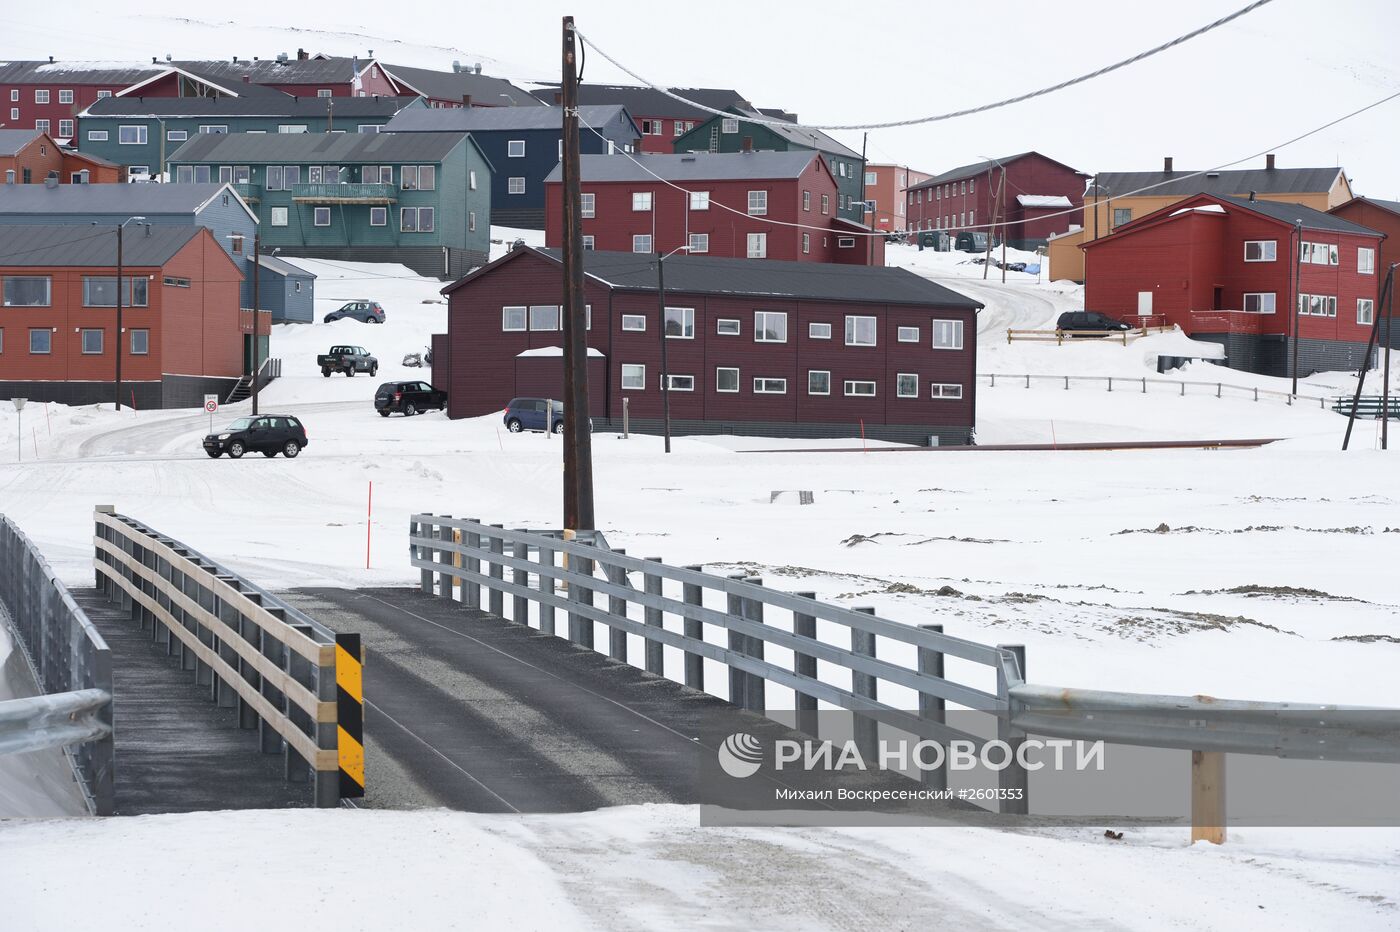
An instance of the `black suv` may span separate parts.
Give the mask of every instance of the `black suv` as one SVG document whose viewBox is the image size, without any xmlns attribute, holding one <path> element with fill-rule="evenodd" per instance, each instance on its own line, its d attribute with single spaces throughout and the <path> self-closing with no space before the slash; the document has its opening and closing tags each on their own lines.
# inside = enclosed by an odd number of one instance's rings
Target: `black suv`
<svg viewBox="0 0 1400 932">
<path fill-rule="evenodd" d="M 1064 331 L 1124 331 L 1132 329 L 1131 325 L 1098 312 L 1081 311 L 1083 312 L 1067 312 L 1060 315 L 1057 322 L 1057 329 Z"/>
<path fill-rule="evenodd" d="M 432 410 L 444 410 L 447 403 L 447 393 L 421 381 L 383 382 L 377 389 L 374 400 L 374 406 L 381 416 L 386 417 L 395 412 L 400 412 L 407 416 L 411 416 L 423 411 Z"/>
<path fill-rule="evenodd" d="M 288 458 L 295 458 L 308 443 L 307 435 L 302 424 L 296 417 L 288 415 L 264 415 L 240 418 L 225 426 L 220 432 L 206 435 L 203 441 L 204 450 L 212 458 L 217 458 L 226 452 L 230 458 L 241 458 L 245 452 L 256 451 L 270 458 L 280 452 Z"/>
<path fill-rule="evenodd" d="M 387 314 L 377 301 L 359 300 L 347 303 L 335 311 L 329 313 L 323 318 L 323 322 L 328 323 L 347 317 L 362 322 L 383 324 Z"/>
</svg>

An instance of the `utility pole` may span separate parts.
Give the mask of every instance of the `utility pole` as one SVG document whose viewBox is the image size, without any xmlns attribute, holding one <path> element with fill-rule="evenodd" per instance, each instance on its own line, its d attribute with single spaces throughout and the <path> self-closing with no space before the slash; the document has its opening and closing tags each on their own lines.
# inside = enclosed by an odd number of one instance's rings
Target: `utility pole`
<svg viewBox="0 0 1400 932">
<path fill-rule="evenodd" d="M 861 187 L 862 219 L 869 215 L 871 231 L 874 232 L 876 219 L 867 202 L 866 174 L 867 170 L 867 152 L 868 132 L 863 132 L 862 137 L 861 164 Z M 873 264 L 873 236 L 867 236 L 867 265 Z"/>
<path fill-rule="evenodd" d="M 1379 305 L 1386 305 L 1386 340 L 1383 378 L 1381 415 L 1382 419 L 1382 449 L 1388 449 L 1388 399 L 1389 367 L 1393 300 L 1395 271 L 1400 267 L 1400 263 L 1395 263 L 1390 266 L 1384 283 L 1381 289 L 1373 317 L 1372 328 L 1358 376 L 1358 383 L 1354 392 L 1343 441 L 1342 450 L 1348 449 L 1357 409 L 1363 391 L 1372 353 L 1379 335 Z"/>
<path fill-rule="evenodd" d="M 1005 213 L 1006 206 L 1005 197 L 1006 169 L 1002 164 L 1000 182 L 998 192 L 998 205 L 1002 215 L 999 219 L 1004 226 L 1001 227 L 1002 235 L 1001 251 L 1002 255 L 1002 284 L 1006 283 L 1006 255 L 1007 243 Z M 998 218 L 994 218 L 994 224 Z"/>
<path fill-rule="evenodd" d="M 259 398 L 261 359 L 260 330 L 260 228 L 255 228 L 252 259 L 253 279 L 253 359 L 252 414 L 257 417 L 259 411 Z"/>
<path fill-rule="evenodd" d="M 116 264 L 116 321 L 115 344 L 115 409 L 119 412 L 122 408 L 121 390 L 122 386 L 122 346 L 123 320 L 123 233 L 125 222 L 117 225 Z"/>
<path fill-rule="evenodd" d="M 1301 289 L 1301 270 L 1303 251 L 1303 220 L 1297 219 L 1294 224 L 1295 238 L 1297 245 L 1296 261 L 1294 267 L 1294 295 L 1291 334 L 1292 341 L 1291 354 L 1291 395 L 1296 398 L 1298 391 L 1298 356 Z"/>
<path fill-rule="evenodd" d="M 327 97 L 327 133 L 331 133 L 333 130 L 333 126 L 332 115 L 334 103 L 334 97 Z"/>
<path fill-rule="evenodd" d="M 562 23 L 563 194 L 564 222 L 563 279 L 564 302 L 563 335 L 565 347 L 563 362 L 566 401 L 564 416 L 564 529 L 573 531 L 595 529 L 589 415 L 587 357 L 581 212 L 581 194 L 576 41 L 573 16 L 564 16 Z"/>
<path fill-rule="evenodd" d="M 987 230 L 987 245 L 984 260 L 984 280 L 988 279 L 989 268 L 996 228 L 995 224 L 1001 204 L 1001 190 L 999 186 L 992 213 L 992 223 Z M 989 169 L 988 174 L 988 181 L 992 177 Z M 1003 183 L 1004 181 L 1004 167 L 1003 169 Z"/>
</svg>

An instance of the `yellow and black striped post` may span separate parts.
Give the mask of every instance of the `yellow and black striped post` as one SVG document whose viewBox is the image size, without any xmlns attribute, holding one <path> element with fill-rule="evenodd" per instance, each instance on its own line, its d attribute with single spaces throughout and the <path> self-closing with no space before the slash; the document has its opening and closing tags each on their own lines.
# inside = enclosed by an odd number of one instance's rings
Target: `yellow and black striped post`
<svg viewBox="0 0 1400 932">
<path fill-rule="evenodd" d="M 363 728 L 363 665 L 360 634 L 356 633 L 336 633 L 336 667 L 338 734 L 339 785 L 341 798 L 362 798 L 365 794 L 365 762 Z"/>
</svg>

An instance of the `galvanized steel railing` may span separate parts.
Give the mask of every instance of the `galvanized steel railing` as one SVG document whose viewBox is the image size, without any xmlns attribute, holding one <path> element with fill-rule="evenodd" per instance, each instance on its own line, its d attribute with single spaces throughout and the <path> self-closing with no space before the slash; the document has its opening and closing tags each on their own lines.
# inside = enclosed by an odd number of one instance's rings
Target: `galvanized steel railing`
<svg viewBox="0 0 1400 932">
<path fill-rule="evenodd" d="M 42 695 L 0 702 L 0 753 L 33 751 L 48 747 L 65 747 L 90 812 L 99 816 L 113 812 L 112 668 L 109 647 L 28 537 L 7 517 L 0 517 L 0 606 L 9 621 Z"/>
</svg>

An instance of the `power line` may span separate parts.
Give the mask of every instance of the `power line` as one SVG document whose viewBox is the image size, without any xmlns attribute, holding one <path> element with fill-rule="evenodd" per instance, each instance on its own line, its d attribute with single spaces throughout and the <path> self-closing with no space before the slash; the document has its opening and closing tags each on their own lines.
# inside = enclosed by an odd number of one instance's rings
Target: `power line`
<svg viewBox="0 0 1400 932">
<path fill-rule="evenodd" d="M 990 111 L 1044 96 L 1097 78 L 1150 58 L 1219 28 L 1268 4 L 1274 0 L 1255 0 L 1239 10 L 1162 44 L 1091 72 L 1030 92 L 995 102 L 948 113 L 874 124 L 812 125 L 731 113 L 703 105 L 673 92 L 668 88 L 646 79 L 614 58 L 575 27 L 574 31 L 582 42 L 632 78 L 675 100 L 713 115 L 739 119 L 748 123 L 820 131 L 874 130 L 933 123 Z"/>
</svg>

